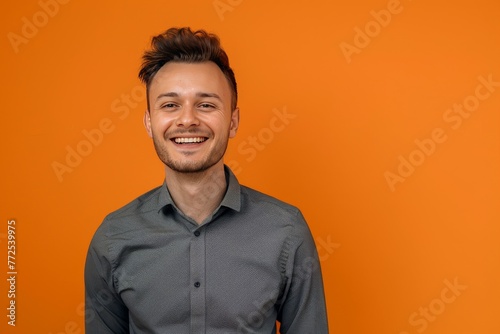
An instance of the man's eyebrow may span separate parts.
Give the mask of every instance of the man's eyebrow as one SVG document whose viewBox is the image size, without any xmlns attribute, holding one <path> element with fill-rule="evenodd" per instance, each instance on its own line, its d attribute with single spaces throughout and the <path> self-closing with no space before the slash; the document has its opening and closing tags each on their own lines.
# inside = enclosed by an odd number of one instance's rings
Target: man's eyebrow
<svg viewBox="0 0 500 334">
<path fill-rule="evenodd" d="M 213 93 L 200 92 L 195 95 L 198 97 L 210 97 L 215 98 L 222 101 L 221 97 L 218 94 L 214 93 Z"/>
<path fill-rule="evenodd" d="M 174 92 L 166 92 L 168 93 L 163 93 L 157 96 L 156 99 L 157 100 L 163 97 L 178 97 L 179 95 L 178 93 Z"/>
<path fill-rule="evenodd" d="M 204 98 L 206 97 L 215 98 L 221 101 L 222 101 L 222 99 L 218 94 L 214 93 L 202 92 L 198 92 L 197 94 L 196 92 L 196 97 L 200 97 Z M 179 97 L 179 94 L 175 92 L 165 92 L 167 93 L 163 93 L 157 96 L 156 99 L 157 100 L 163 97 Z"/>
</svg>

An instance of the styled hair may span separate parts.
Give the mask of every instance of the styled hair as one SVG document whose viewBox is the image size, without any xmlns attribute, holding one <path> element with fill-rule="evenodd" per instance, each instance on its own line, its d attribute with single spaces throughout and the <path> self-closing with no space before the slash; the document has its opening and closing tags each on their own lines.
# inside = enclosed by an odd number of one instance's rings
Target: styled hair
<svg viewBox="0 0 500 334">
<path fill-rule="evenodd" d="M 145 52 L 142 58 L 143 62 L 138 75 L 140 79 L 146 86 L 148 101 L 148 110 L 149 108 L 149 88 L 152 81 L 157 72 L 168 62 L 195 63 L 200 63 L 210 61 L 216 64 L 220 69 L 226 78 L 230 86 L 232 92 L 231 105 L 233 111 L 237 105 L 237 86 L 234 73 L 229 64 L 229 60 L 227 54 L 222 48 L 218 36 L 208 33 L 204 30 L 198 30 L 193 32 L 188 26 L 182 28 L 171 28 L 164 32 L 152 38 L 151 43 L 151 49 Z"/>
</svg>

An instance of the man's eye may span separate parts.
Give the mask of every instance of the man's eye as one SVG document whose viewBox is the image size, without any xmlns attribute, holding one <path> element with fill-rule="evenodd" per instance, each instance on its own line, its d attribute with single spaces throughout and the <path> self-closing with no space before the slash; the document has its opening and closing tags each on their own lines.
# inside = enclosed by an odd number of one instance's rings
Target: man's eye
<svg viewBox="0 0 500 334">
<path fill-rule="evenodd" d="M 211 104 L 207 103 L 203 103 L 199 105 L 201 106 L 200 107 L 205 109 L 209 108 L 213 108 L 215 107 Z"/>
<path fill-rule="evenodd" d="M 176 104 L 172 103 L 168 103 L 164 104 L 160 107 L 163 108 L 175 108 L 176 106 Z"/>
</svg>

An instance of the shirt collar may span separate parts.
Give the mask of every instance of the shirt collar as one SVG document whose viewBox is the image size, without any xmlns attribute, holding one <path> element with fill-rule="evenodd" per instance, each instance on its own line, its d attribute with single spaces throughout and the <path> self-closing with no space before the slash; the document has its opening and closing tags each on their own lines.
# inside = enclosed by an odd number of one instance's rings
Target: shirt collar
<svg viewBox="0 0 500 334">
<path fill-rule="evenodd" d="M 221 202 L 219 207 L 226 207 L 235 211 L 239 212 L 241 208 L 241 186 L 239 182 L 234 174 L 228 166 L 224 165 L 224 169 L 225 173 L 227 186 L 225 194 Z M 160 188 L 157 205 L 158 211 L 162 210 L 164 207 L 171 206 L 175 206 L 167 187 L 165 179 L 163 183 Z"/>
<path fill-rule="evenodd" d="M 221 205 L 239 212 L 241 208 L 241 187 L 236 177 L 229 167 L 225 165 L 224 168 L 226 177 L 226 181 L 228 185 L 227 188 L 226 193 L 221 203 Z"/>
</svg>

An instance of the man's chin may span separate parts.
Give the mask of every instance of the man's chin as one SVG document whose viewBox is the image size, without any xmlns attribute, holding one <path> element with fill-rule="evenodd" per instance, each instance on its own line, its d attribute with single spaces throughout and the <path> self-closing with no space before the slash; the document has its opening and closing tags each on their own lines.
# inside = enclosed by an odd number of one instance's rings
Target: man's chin
<svg viewBox="0 0 500 334">
<path fill-rule="evenodd" d="M 176 162 L 166 161 L 168 162 L 164 162 L 167 167 L 173 171 L 179 173 L 187 173 L 192 174 L 201 173 L 206 171 L 216 164 L 203 163 L 197 162 Z"/>
</svg>

